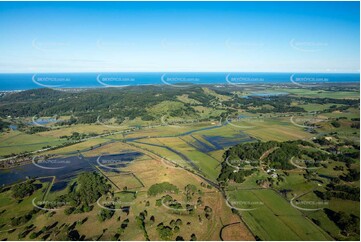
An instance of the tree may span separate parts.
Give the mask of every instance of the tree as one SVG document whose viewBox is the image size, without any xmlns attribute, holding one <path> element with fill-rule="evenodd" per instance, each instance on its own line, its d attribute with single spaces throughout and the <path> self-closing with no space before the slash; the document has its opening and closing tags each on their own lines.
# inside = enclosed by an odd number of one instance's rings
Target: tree
<svg viewBox="0 0 361 242">
<path fill-rule="evenodd" d="M 76 230 L 72 230 L 68 233 L 67 238 L 66 240 L 73 241 L 79 241 L 80 237 L 79 232 Z"/>
<path fill-rule="evenodd" d="M 29 196 L 33 194 L 33 193 L 36 189 L 37 188 L 36 185 L 34 185 L 32 181 L 29 180 L 24 183 L 14 185 L 11 190 L 14 198 L 21 199 L 27 196 Z"/>
<path fill-rule="evenodd" d="M 69 207 L 64 210 L 65 215 L 69 215 L 73 213 L 75 210 L 75 208 L 73 207 Z"/>
<path fill-rule="evenodd" d="M 340 123 L 336 121 L 332 121 L 331 124 L 333 127 L 338 128 L 342 125 Z"/>
<path fill-rule="evenodd" d="M 150 221 L 152 225 L 155 221 L 155 217 L 153 215 L 150 217 Z"/>
<path fill-rule="evenodd" d="M 179 189 L 174 185 L 168 182 L 163 182 L 161 183 L 153 184 L 148 190 L 148 195 L 153 196 L 157 195 L 158 194 L 166 192 L 177 193 L 179 192 Z"/>
<path fill-rule="evenodd" d="M 107 194 L 110 188 L 110 186 L 103 177 L 98 174 L 94 172 L 85 172 L 78 175 L 77 182 L 77 190 L 73 191 L 71 188 L 66 195 L 62 195 L 57 198 L 58 202 L 62 202 L 66 201 L 76 207 L 79 205 L 84 205 L 82 211 L 86 212 L 91 210 L 90 204 L 94 203 L 103 195 Z"/>
<path fill-rule="evenodd" d="M 98 217 L 99 221 L 103 222 L 104 221 L 108 219 L 112 218 L 112 217 L 114 214 L 114 210 L 110 210 L 114 208 L 114 206 L 112 207 L 109 208 L 111 209 L 101 209 L 100 214 L 99 212 Z"/>
<path fill-rule="evenodd" d="M 157 225 L 157 230 L 161 239 L 164 240 L 170 240 L 173 234 L 172 230 L 173 229 L 168 226 L 164 226 L 163 223 L 161 223 Z"/>
<path fill-rule="evenodd" d="M 183 225 L 182 224 L 182 220 L 181 219 L 177 219 L 176 221 L 176 225 L 179 226 Z"/>
<path fill-rule="evenodd" d="M 39 235 L 35 232 L 32 232 L 29 237 L 30 239 L 34 239 Z"/>
<path fill-rule="evenodd" d="M 205 217 L 208 219 L 210 219 L 212 214 L 212 208 L 208 207 L 210 206 L 205 206 L 204 210 L 205 214 Z"/>
</svg>

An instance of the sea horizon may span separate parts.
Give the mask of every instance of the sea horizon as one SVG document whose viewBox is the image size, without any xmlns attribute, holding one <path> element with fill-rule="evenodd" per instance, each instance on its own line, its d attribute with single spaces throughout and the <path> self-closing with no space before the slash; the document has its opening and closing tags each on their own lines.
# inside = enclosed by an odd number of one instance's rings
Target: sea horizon
<svg viewBox="0 0 361 242">
<path fill-rule="evenodd" d="M 0 91 L 14 91 L 27 90 L 41 88 L 94 88 L 135 86 L 156 85 L 166 85 L 178 87 L 182 87 L 190 85 L 229 85 L 235 85 L 252 84 L 257 85 L 265 84 L 288 83 L 296 86 L 333 83 L 360 83 L 360 73 L 343 73 L 301 72 L 297 73 L 289 72 L 76 72 L 59 72 L 57 73 L 0 73 Z"/>
</svg>

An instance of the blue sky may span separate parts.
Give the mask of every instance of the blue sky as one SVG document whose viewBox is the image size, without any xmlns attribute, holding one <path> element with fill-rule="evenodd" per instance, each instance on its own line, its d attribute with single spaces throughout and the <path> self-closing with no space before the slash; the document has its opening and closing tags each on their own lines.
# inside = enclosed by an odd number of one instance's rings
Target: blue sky
<svg viewBox="0 0 361 242">
<path fill-rule="evenodd" d="M 278 72 L 359 72 L 360 58 L 360 41 L 359 2 L 160 2 L 154 3 L 144 2 L 0 2 L 0 73 L 35 72 L 96 72 L 119 71 L 213 71 Z"/>
</svg>

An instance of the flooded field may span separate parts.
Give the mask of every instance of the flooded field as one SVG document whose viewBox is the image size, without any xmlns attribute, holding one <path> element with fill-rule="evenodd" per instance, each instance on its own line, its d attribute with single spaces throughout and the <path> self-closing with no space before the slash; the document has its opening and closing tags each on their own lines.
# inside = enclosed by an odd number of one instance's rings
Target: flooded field
<svg viewBox="0 0 361 242">
<path fill-rule="evenodd" d="M 110 170 L 117 171 L 117 168 L 122 168 L 134 160 L 142 156 L 143 154 L 139 152 L 127 152 L 116 154 L 99 156 L 87 158 L 81 155 L 62 158 L 53 158 L 46 160 L 41 160 L 33 159 L 33 163 L 14 168 L 4 170 L 0 170 L 0 184 L 3 186 L 10 185 L 30 178 L 53 177 L 55 176 L 55 181 L 52 190 L 60 190 L 66 187 L 68 181 L 75 177 L 79 172 L 96 171 L 96 166 L 105 171 Z"/>
</svg>

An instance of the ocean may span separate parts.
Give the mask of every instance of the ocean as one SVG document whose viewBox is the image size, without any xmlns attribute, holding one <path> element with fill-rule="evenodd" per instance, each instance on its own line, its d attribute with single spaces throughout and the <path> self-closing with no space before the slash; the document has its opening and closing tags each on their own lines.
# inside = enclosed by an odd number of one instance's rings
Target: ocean
<svg viewBox="0 0 361 242">
<path fill-rule="evenodd" d="M 360 74 L 350 73 L 342 73 L 337 74 L 333 73 L 243 73 L 208 73 L 210 72 L 157 73 L 123 72 L 121 73 L 72 73 L 12 74 L 0 74 L 0 91 L 4 91 L 25 90 L 39 88 L 90 88 L 113 87 L 118 87 L 144 85 L 168 85 L 176 87 L 182 87 L 199 84 L 227 84 L 239 86 L 246 84 L 259 84 L 280 83 L 289 84 L 297 86 L 313 86 L 325 83 L 360 83 Z"/>
</svg>

